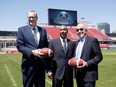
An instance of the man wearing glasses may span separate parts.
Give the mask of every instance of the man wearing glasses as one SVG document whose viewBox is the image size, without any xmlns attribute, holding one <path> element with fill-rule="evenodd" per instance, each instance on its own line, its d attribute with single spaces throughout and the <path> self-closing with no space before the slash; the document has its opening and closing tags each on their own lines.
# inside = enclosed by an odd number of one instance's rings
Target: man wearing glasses
<svg viewBox="0 0 116 87">
<path fill-rule="evenodd" d="M 81 66 L 77 66 L 77 68 L 75 70 L 75 74 L 76 80 L 78 87 L 95 87 L 96 81 L 97 79 L 98 81 L 98 63 L 100 63 L 103 57 L 101 51 L 98 40 L 95 38 L 91 37 L 87 35 L 87 27 L 83 24 L 78 24 L 76 28 L 77 35 L 79 36 L 79 40 L 76 43 L 75 54 L 75 58 L 78 58 L 83 59 L 83 65 Z"/>
</svg>

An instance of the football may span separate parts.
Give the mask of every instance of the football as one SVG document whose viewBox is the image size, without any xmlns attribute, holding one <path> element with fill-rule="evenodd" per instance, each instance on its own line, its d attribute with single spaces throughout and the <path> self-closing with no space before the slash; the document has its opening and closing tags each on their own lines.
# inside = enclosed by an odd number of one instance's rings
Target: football
<svg viewBox="0 0 116 87">
<path fill-rule="evenodd" d="M 47 48 L 42 48 L 41 51 L 41 53 L 45 54 L 41 57 L 43 57 L 47 58 L 53 56 L 53 51 L 51 49 Z"/>
<path fill-rule="evenodd" d="M 79 66 L 83 65 L 83 60 L 79 58 L 71 58 L 68 62 L 69 66 L 73 67 L 71 68 L 77 68 L 75 67 Z"/>
</svg>

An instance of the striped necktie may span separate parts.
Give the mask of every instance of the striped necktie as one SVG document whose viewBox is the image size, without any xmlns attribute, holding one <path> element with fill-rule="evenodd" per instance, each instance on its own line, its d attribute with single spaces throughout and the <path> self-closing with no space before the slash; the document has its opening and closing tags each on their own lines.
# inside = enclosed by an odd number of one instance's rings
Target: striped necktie
<svg viewBox="0 0 116 87">
<path fill-rule="evenodd" d="M 34 37 L 37 44 L 38 45 L 39 41 L 38 43 L 37 32 L 36 28 L 33 28 L 34 33 Z"/>
</svg>

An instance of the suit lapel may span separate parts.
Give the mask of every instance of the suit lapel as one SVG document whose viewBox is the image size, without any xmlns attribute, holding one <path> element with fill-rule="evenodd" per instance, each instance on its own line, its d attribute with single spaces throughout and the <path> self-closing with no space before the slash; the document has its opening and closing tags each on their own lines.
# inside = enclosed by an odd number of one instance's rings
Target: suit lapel
<svg viewBox="0 0 116 87">
<path fill-rule="evenodd" d="M 30 35 L 29 36 L 33 38 L 32 41 L 32 43 L 33 41 L 35 45 L 36 44 L 35 39 L 30 26 L 28 24 L 27 28 L 27 32 L 24 32 Z"/>
<path fill-rule="evenodd" d="M 86 48 L 88 41 L 89 37 L 87 36 L 84 43 L 81 56 L 83 55 L 84 51 Z"/>
<path fill-rule="evenodd" d="M 62 47 L 62 43 L 60 39 L 61 38 L 58 38 L 57 43 L 58 43 L 58 47 L 61 48 L 64 53 L 65 53 L 64 50 L 63 45 Z"/>
<path fill-rule="evenodd" d="M 79 42 L 79 41 L 78 39 L 75 43 L 76 45 L 74 51 L 75 49 L 74 56 L 76 56 L 76 49 Z"/>
<path fill-rule="evenodd" d="M 34 42 L 34 45 L 38 46 L 37 45 L 35 39 L 30 26 L 28 24 L 27 28 L 27 32 L 24 33 L 28 33 L 28 36 L 32 37 L 32 42 Z"/>
<path fill-rule="evenodd" d="M 79 39 L 76 43 L 75 49 L 75 51 L 79 42 Z"/>
<path fill-rule="evenodd" d="M 59 47 L 63 49 L 61 50 L 64 51 L 63 48 L 62 43 L 59 37 L 58 41 Z"/>
</svg>

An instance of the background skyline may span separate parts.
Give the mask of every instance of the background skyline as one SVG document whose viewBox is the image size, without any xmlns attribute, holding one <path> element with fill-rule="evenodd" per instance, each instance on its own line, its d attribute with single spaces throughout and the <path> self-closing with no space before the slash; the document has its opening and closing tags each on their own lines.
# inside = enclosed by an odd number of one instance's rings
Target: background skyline
<svg viewBox="0 0 116 87">
<path fill-rule="evenodd" d="M 0 7 L 1 14 L 0 15 L 1 19 L 0 24 L 0 31 L 17 31 L 18 29 L 18 27 L 23 26 L 27 24 L 27 12 L 30 10 L 35 10 L 38 14 L 38 23 L 48 23 L 48 9 L 51 8 L 55 9 L 72 10 L 77 11 L 77 20 L 79 21 L 82 19 L 80 18 L 85 18 L 86 21 L 90 21 L 91 23 L 97 27 L 97 24 L 100 23 L 106 22 L 110 24 L 110 32 L 116 30 L 116 13 L 115 8 L 116 10 L 116 4 L 115 6 L 116 1 L 114 0 L 72 0 L 74 1 L 68 0 L 70 1 L 62 0 L 49 0 L 51 1 L 45 0 L 11 0 L 8 3 L 8 0 L 1 0 Z"/>
</svg>

